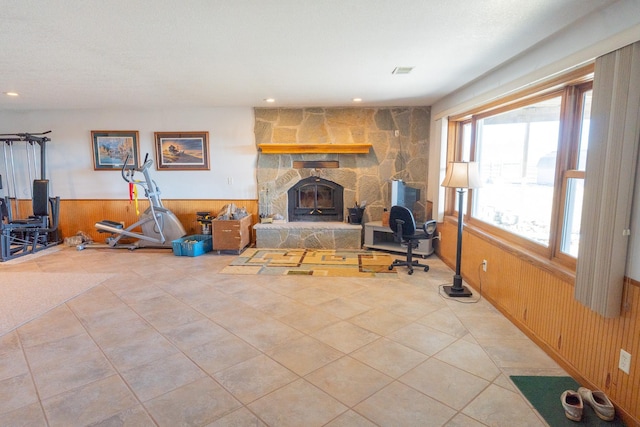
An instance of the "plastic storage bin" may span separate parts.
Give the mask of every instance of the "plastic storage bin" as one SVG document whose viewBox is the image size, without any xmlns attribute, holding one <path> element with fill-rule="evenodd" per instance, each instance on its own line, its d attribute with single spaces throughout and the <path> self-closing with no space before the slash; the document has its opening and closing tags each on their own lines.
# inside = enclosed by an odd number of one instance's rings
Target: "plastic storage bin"
<svg viewBox="0 0 640 427">
<path fill-rule="evenodd" d="M 211 235 L 191 235 L 172 241 L 174 255 L 179 256 L 189 256 L 194 257 L 212 251 L 213 247 L 212 239 Z"/>
</svg>

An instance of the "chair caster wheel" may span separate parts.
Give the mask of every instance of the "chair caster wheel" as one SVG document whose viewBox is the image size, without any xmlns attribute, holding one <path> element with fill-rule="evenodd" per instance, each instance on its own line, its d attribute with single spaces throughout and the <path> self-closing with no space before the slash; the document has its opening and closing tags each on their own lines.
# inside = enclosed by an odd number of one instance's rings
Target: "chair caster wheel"
<svg viewBox="0 0 640 427">
<path fill-rule="evenodd" d="M 392 265 L 388 267 L 388 270 L 391 270 L 389 271 L 393 270 L 394 266 L 393 267 Z"/>
<path fill-rule="evenodd" d="M 413 270 L 409 270 L 408 273 L 408 275 L 412 275 L 413 274 Z"/>
<path fill-rule="evenodd" d="M 424 267 L 424 271 L 427 272 L 429 271 L 429 266 L 425 266 L 427 267 Z"/>
</svg>

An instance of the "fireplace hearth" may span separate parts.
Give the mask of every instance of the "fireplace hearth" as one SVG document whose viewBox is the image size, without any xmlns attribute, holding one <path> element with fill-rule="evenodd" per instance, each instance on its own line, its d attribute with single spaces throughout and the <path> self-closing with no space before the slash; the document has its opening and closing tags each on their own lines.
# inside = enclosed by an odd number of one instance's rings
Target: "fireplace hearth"
<svg viewBox="0 0 640 427">
<path fill-rule="evenodd" d="M 344 215 L 343 187 L 336 183 L 316 176 L 312 176 L 301 180 L 289 189 L 287 193 L 288 199 L 288 217 L 290 222 L 310 221 L 314 222 L 331 221 L 343 222 Z"/>
</svg>

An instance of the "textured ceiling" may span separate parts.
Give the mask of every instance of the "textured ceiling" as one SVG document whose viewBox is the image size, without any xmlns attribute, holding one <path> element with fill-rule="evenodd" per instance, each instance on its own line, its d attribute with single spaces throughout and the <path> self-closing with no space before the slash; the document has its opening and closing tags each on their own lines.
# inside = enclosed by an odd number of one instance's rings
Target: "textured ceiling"
<svg viewBox="0 0 640 427">
<path fill-rule="evenodd" d="M 606 0 L 188 0 L 99 0 L 80 1 L 0 0 L 0 92 L 18 91 L 19 97 L 0 96 L 0 110 L 100 108 L 132 108 L 234 106 L 267 106 L 263 99 L 276 98 L 275 106 L 348 106 L 356 96 L 369 106 L 428 105 L 473 80 L 612 1 Z M 409 75 L 393 75 L 392 70 L 399 66 L 415 67 Z"/>
</svg>

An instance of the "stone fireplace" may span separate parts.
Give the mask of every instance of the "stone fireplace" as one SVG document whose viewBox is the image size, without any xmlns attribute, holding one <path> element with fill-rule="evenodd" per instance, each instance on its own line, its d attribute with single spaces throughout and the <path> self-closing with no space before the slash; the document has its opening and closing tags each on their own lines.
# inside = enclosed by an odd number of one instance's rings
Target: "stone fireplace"
<svg viewBox="0 0 640 427">
<path fill-rule="evenodd" d="M 361 229 L 360 225 L 346 224 L 347 209 L 366 203 L 362 223 L 381 220 L 383 211 L 389 208 L 389 188 L 391 179 L 401 179 L 409 185 L 420 189 L 423 196 L 414 206 L 415 221 L 429 219 L 426 185 L 428 169 L 430 107 L 399 107 L 395 108 L 255 108 L 255 130 L 256 145 L 276 144 L 280 147 L 293 147 L 289 152 L 285 149 L 274 154 L 259 151 L 256 174 L 259 193 L 259 214 L 266 216 L 278 215 L 284 218 L 286 224 L 272 224 L 278 228 L 276 239 L 285 247 L 330 248 L 345 244 L 337 234 L 333 237 L 326 231 L 331 223 L 337 229 Z M 293 217 L 290 207 L 290 189 L 301 182 L 333 182 L 342 188 L 342 205 L 335 208 L 336 216 L 329 221 L 318 221 L 310 211 L 327 209 L 325 205 L 308 207 L 303 220 Z M 371 148 L 360 154 L 346 153 L 341 149 L 351 144 L 369 144 Z M 313 146 L 322 152 L 309 153 L 294 149 L 298 145 Z M 309 167 L 304 165 L 329 163 L 330 167 Z"/>
</svg>

